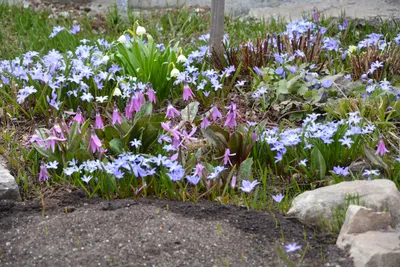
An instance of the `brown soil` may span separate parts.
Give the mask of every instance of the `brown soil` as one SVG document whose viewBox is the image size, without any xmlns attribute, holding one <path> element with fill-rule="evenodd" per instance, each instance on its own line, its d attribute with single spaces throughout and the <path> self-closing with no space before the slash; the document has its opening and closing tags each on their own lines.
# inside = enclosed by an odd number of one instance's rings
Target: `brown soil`
<svg viewBox="0 0 400 267">
<path fill-rule="evenodd" d="M 31 201 L 16 203 L 4 201 L 0 202 L 0 266 L 90 266 L 275 266 L 279 266 L 276 248 L 296 241 L 304 248 L 308 243 L 310 248 L 306 254 L 303 266 L 353 266 L 351 260 L 334 245 L 335 238 L 304 227 L 297 221 L 276 214 L 277 226 L 273 215 L 264 212 L 250 211 L 245 208 L 221 205 L 217 203 L 202 201 L 197 204 L 154 199 L 132 199 L 109 201 L 87 198 L 83 192 L 69 188 L 52 194 L 43 201 Z M 302 253 L 298 251 L 288 255 L 295 262 L 299 261 Z"/>
</svg>

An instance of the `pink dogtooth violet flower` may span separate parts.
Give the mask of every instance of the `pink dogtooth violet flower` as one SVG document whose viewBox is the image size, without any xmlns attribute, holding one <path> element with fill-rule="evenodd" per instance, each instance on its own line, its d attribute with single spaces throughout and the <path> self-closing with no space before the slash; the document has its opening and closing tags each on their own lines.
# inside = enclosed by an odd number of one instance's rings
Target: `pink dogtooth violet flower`
<svg viewBox="0 0 400 267">
<path fill-rule="evenodd" d="M 212 118 L 214 122 L 216 120 L 219 118 L 222 118 L 222 115 L 216 106 L 213 106 L 212 108 L 211 115 Z"/>
<path fill-rule="evenodd" d="M 99 112 L 100 111 L 96 111 L 95 122 L 95 129 L 102 129 L 103 131 L 104 127 L 104 124 L 101 116 Z"/>
<path fill-rule="evenodd" d="M 201 163 L 198 163 L 195 168 L 195 170 L 193 176 L 197 176 L 201 177 L 203 173 L 204 167 Z"/>
<path fill-rule="evenodd" d="M 381 156 L 382 156 L 388 153 L 390 151 L 386 149 L 385 144 L 383 140 L 380 140 L 378 144 L 377 151 L 376 149 L 375 155 L 379 155 L 378 154 Z"/>
<path fill-rule="evenodd" d="M 173 105 L 169 103 L 167 109 L 166 114 L 166 118 L 170 118 L 171 119 L 176 117 L 174 116 L 179 116 L 180 114 L 180 112 L 172 106 Z"/>
<path fill-rule="evenodd" d="M 230 185 L 232 189 L 234 189 L 236 185 L 237 177 L 235 173 L 232 177 Z"/>
<path fill-rule="evenodd" d="M 116 105 L 114 105 L 114 107 L 112 117 L 112 125 L 115 125 L 118 121 L 118 124 L 121 124 L 122 122 L 122 118 L 120 114 Z"/>
<path fill-rule="evenodd" d="M 46 143 L 46 149 L 51 148 L 51 149 L 54 154 L 55 148 L 55 146 L 57 142 L 60 142 L 68 140 L 65 138 L 60 138 L 50 135 L 49 137 L 45 139 Z"/>
<path fill-rule="evenodd" d="M 40 167 L 39 178 L 38 178 L 41 182 L 43 181 L 47 181 L 50 177 L 47 169 L 45 164 L 42 162 Z"/>
<path fill-rule="evenodd" d="M 188 85 L 187 82 L 184 86 L 183 91 L 183 100 L 188 101 L 186 100 L 193 99 L 194 95 L 191 89 Z"/>
<path fill-rule="evenodd" d="M 223 162 L 225 166 L 226 165 L 229 163 L 232 167 L 232 163 L 230 159 L 231 156 L 235 156 L 237 154 L 235 153 L 230 153 L 230 149 L 228 147 L 225 151 L 224 155 L 220 157 L 216 158 L 217 159 L 223 158 Z"/>
<path fill-rule="evenodd" d="M 88 150 L 91 150 L 93 154 L 94 153 L 97 151 L 101 153 L 105 151 L 101 149 L 102 145 L 101 141 L 96 134 L 93 128 L 91 131 L 91 136 L 89 142 Z"/>
<path fill-rule="evenodd" d="M 85 120 L 81 112 L 80 108 L 78 108 L 76 113 L 75 114 L 75 115 L 70 124 L 72 124 L 73 121 L 75 121 L 80 125 L 84 123 L 85 121 Z"/>
<path fill-rule="evenodd" d="M 149 89 L 145 94 L 148 96 L 148 100 L 153 103 L 156 103 L 157 102 L 156 97 L 155 91 L 153 89 Z"/>
<path fill-rule="evenodd" d="M 201 126 L 202 129 L 206 129 L 207 127 L 211 125 L 211 124 L 206 116 L 205 115 L 202 121 Z"/>
</svg>

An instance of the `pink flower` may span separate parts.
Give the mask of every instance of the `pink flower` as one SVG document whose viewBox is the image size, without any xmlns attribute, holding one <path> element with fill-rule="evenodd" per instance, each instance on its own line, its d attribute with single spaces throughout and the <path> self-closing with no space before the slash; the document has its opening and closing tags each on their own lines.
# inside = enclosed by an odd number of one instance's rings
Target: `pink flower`
<svg viewBox="0 0 400 267">
<path fill-rule="evenodd" d="M 206 116 L 204 116 L 204 117 L 201 124 L 201 128 L 204 129 L 211 125 L 211 124 L 208 120 Z"/>
<path fill-rule="evenodd" d="M 42 161 L 40 168 L 39 177 L 39 181 L 47 181 L 50 177 L 47 169 L 45 164 Z"/>
<path fill-rule="evenodd" d="M 95 129 L 104 129 L 104 124 L 101 116 L 99 112 L 96 112 L 95 121 Z"/>
<path fill-rule="evenodd" d="M 183 89 L 183 100 L 187 101 L 188 100 L 190 99 L 188 98 L 193 99 L 194 94 L 193 93 L 190 87 L 186 84 L 185 85 Z"/>
<path fill-rule="evenodd" d="M 230 159 L 231 156 L 235 156 L 236 154 L 237 153 L 232 153 L 231 155 L 230 150 L 228 147 L 225 151 L 224 155 L 222 157 L 216 158 L 218 159 L 223 158 L 223 162 L 225 166 L 227 164 L 229 163 L 232 167 L 232 163 Z"/>
<path fill-rule="evenodd" d="M 169 118 L 174 118 L 175 116 L 179 116 L 180 114 L 181 113 L 170 104 L 169 103 L 167 109 L 166 113 L 166 117 Z"/>
<path fill-rule="evenodd" d="M 149 101 L 153 103 L 156 103 L 156 95 L 154 90 L 152 89 L 149 90 L 145 93 L 148 97 Z"/>
<path fill-rule="evenodd" d="M 197 138 L 193 137 L 192 137 L 196 131 L 197 129 L 197 127 L 193 128 L 191 132 L 189 134 L 185 131 L 187 130 L 183 130 L 182 135 L 183 137 L 181 143 L 180 142 L 179 147 L 181 144 L 184 148 L 185 146 L 182 144 L 188 142 L 189 142 L 197 140 Z"/>
<path fill-rule="evenodd" d="M 54 154 L 56 142 L 59 141 L 65 141 L 68 139 L 64 138 L 60 138 L 50 135 L 49 137 L 45 139 L 46 143 L 46 149 L 51 148 L 51 149 Z"/>
<path fill-rule="evenodd" d="M 201 177 L 203 173 L 204 166 L 202 164 L 198 163 L 195 168 L 195 170 L 193 176 L 197 176 Z"/>
<path fill-rule="evenodd" d="M 128 104 L 125 109 L 125 116 L 127 119 L 131 119 L 133 115 L 133 107 L 132 109 L 130 104 Z"/>
<path fill-rule="evenodd" d="M 114 105 L 114 107 L 112 117 L 112 125 L 115 125 L 118 121 L 118 124 L 121 124 L 122 122 L 122 118 L 119 113 L 118 109 L 116 105 Z"/>
<path fill-rule="evenodd" d="M 89 142 L 89 145 L 88 150 L 92 149 L 91 150 L 93 154 L 94 153 L 97 151 L 101 153 L 103 152 L 102 147 L 101 149 L 102 144 L 101 141 L 96 134 L 94 130 L 92 130 L 91 135 Z"/>
<path fill-rule="evenodd" d="M 376 151 L 375 155 L 379 155 L 378 154 L 382 156 L 390 151 L 386 149 L 385 144 L 381 139 L 378 144 L 378 147 Z"/>
<path fill-rule="evenodd" d="M 41 145 L 41 147 L 45 145 L 46 143 L 46 141 L 41 139 L 37 134 L 33 134 L 30 139 L 29 141 L 30 143 L 37 142 L 40 147 Z"/>
<path fill-rule="evenodd" d="M 213 106 L 211 114 L 211 116 L 214 121 L 219 118 L 222 118 L 222 116 L 220 112 L 216 106 Z"/>
<path fill-rule="evenodd" d="M 76 121 L 79 125 L 84 123 L 85 121 L 85 120 L 79 108 L 78 109 L 76 113 L 74 118 L 73 118 L 71 123 L 70 123 L 71 125 L 73 121 Z"/>
<path fill-rule="evenodd" d="M 171 155 L 171 160 L 174 161 L 176 161 L 178 159 L 179 153 L 174 154 L 172 157 Z"/>
<path fill-rule="evenodd" d="M 233 113 L 228 113 L 227 118 L 224 124 L 224 127 L 228 126 L 230 128 L 235 128 L 237 125 L 237 123 L 235 119 L 235 114 Z"/>
<path fill-rule="evenodd" d="M 59 124 L 60 123 L 55 123 L 55 124 L 51 129 L 51 131 L 52 135 L 57 137 L 59 136 L 61 138 L 65 138 L 63 130 Z"/>
<path fill-rule="evenodd" d="M 319 18 L 318 11 L 316 7 L 315 6 L 313 11 L 314 11 L 313 17 L 314 15 L 314 21 L 315 23 L 319 22 Z"/>
<path fill-rule="evenodd" d="M 232 177 L 230 185 L 232 189 L 234 189 L 236 185 L 236 181 L 237 179 L 236 175 L 236 174 L 232 176 L 234 177 Z"/>
</svg>

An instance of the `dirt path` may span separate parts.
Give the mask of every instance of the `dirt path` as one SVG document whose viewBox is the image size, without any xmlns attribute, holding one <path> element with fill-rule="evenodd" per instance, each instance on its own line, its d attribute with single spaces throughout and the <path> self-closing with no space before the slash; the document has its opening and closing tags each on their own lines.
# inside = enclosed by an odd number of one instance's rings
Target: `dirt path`
<svg viewBox="0 0 400 267">
<path fill-rule="evenodd" d="M 105 201 L 100 199 L 87 199 L 81 191 L 74 191 L 55 199 L 45 200 L 45 218 L 43 214 L 42 204 L 39 200 L 15 204 L 8 202 L 0 202 L 0 266 L 55 266 L 59 267 L 68 266 L 242 266 L 278 266 L 275 247 L 282 244 L 282 234 L 285 239 L 284 244 L 297 242 L 304 247 L 309 243 L 310 249 L 306 255 L 304 266 L 352 266 L 351 261 L 332 244 L 333 237 L 316 233 L 310 229 L 303 230 L 303 226 L 295 220 L 290 220 L 277 215 L 278 227 L 272 215 L 263 212 L 249 211 L 244 208 L 223 205 L 205 201 L 195 205 L 191 203 L 149 199 Z M 301 254 L 296 252 L 291 254 L 292 259 L 298 260 Z"/>
</svg>

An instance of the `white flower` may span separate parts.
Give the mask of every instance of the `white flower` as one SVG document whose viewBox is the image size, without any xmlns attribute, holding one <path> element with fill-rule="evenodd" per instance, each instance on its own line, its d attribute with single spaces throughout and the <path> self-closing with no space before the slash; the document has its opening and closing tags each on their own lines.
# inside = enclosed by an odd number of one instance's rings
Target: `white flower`
<svg viewBox="0 0 400 267">
<path fill-rule="evenodd" d="M 117 87 L 115 87 L 113 94 L 113 96 L 121 96 L 122 95 L 121 90 Z"/>
<path fill-rule="evenodd" d="M 172 69 L 170 76 L 173 77 L 177 77 L 180 73 L 181 72 L 177 69 L 176 68 Z"/>
<path fill-rule="evenodd" d="M 136 30 L 136 34 L 139 36 L 144 35 L 142 34 L 146 34 L 146 29 L 144 27 L 138 26 Z"/>
<path fill-rule="evenodd" d="M 358 48 L 356 47 L 358 46 L 350 45 L 348 49 L 348 53 L 351 54 L 355 52 L 355 50 L 356 52 Z"/>
<path fill-rule="evenodd" d="M 106 102 L 108 100 L 108 96 L 99 96 L 97 97 L 96 98 L 96 102 L 101 103 Z"/>
<path fill-rule="evenodd" d="M 179 63 L 185 63 L 189 60 L 182 54 L 178 56 L 177 61 Z"/>
<path fill-rule="evenodd" d="M 125 44 L 127 41 L 127 39 L 125 35 L 121 35 L 118 40 L 118 42 Z"/>
<path fill-rule="evenodd" d="M 102 62 L 105 63 L 107 63 L 109 61 L 110 57 L 106 55 L 102 58 Z"/>
</svg>

